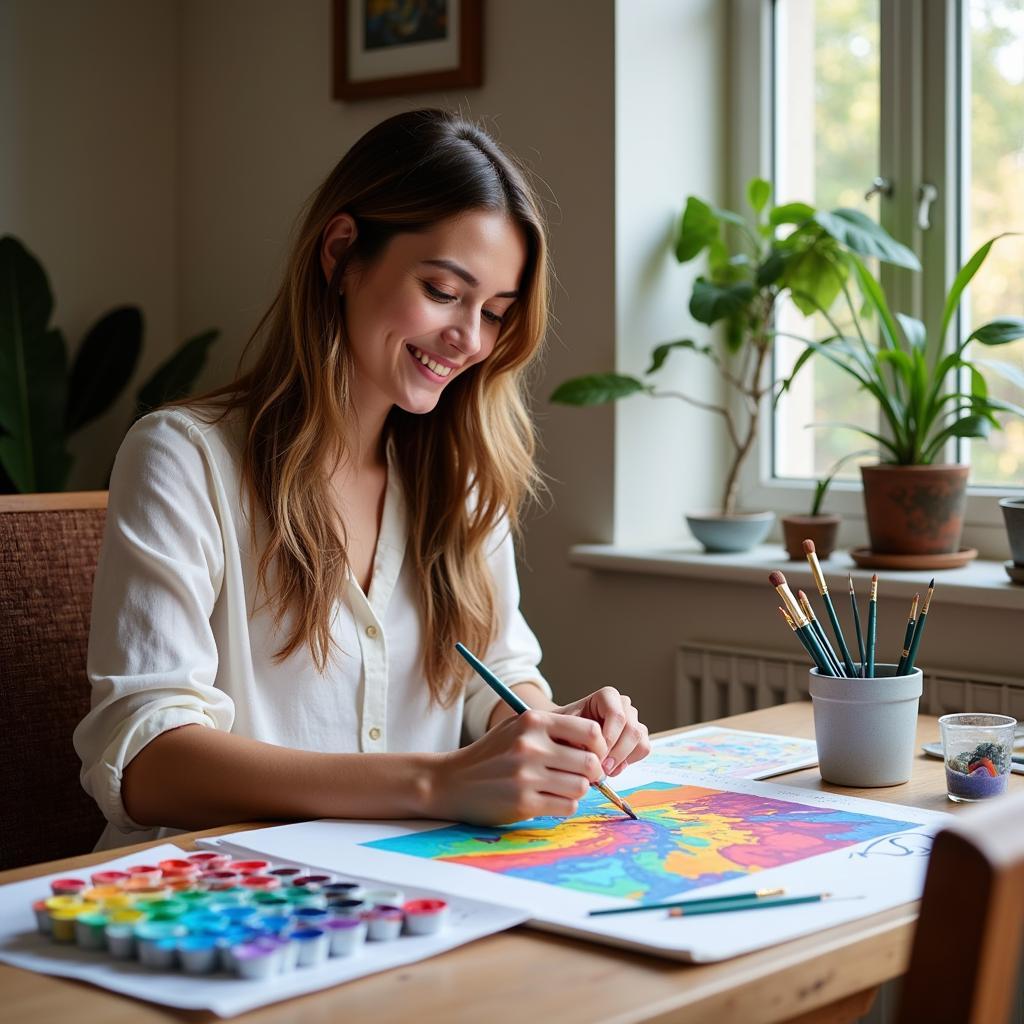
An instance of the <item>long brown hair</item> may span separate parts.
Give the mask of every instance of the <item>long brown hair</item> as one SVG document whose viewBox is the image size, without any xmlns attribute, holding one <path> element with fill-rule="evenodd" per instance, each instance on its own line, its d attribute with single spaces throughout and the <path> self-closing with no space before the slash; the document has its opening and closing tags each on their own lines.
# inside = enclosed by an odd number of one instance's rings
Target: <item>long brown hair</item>
<svg viewBox="0 0 1024 1024">
<path fill-rule="evenodd" d="M 274 609 L 277 625 L 291 609 L 294 625 L 274 657 L 281 661 L 307 643 L 319 671 L 324 672 L 331 650 L 330 618 L 335 601 L 344 600 L 348 562 L 344 530 L 331 496 L 325 466 L 345 451 L 352 368 L 338 286 L 346 266 L 369 267 L 396 234 L 426 230 L 445 219 L 473 210 L 498 211 L 508 216 L 525 235 L 527 257 L 518 290 L 492 354 L 446 386 L 434 411 L 421 416 L 393 407 L 384 432 L 395 444 L 396 462 L 409 509 L 409 552 L 417 579 L 422 620 L 423 670 L 434 699 L 446 705 L 457 695 L 466 670 L 452 646 L 456 638 L 485 653 L 497 628 L 493 588 L 485 557 L 506 523 L 518 535 L 522 505 L 539 489 L 533 429 L 526 407 L 526 371 L 539 355 L 549 316 L 549 270 L 544 218 L 525 169 L 479 125 L 441 109 L 422 109 L 390 117 L 359 138 L 308 201 L 279 292 L 248 341 L 234 382 L 180 404 L 212 404 L 223 409 L 216 420 L 239 408 L 246 422 L 242 475 L 255 525 L 257 509 L 265 519 L 268 541 L 259 562 L 258 585 Z M 320 265 L 321 238 L 330 220 L 344 210 L 356 220 L 358 234 L 327 282 Z M 242 374 L 245 356 L 258 341 L 263 344 L 254 367 Z M 268 580 L 272 567 L 278 585 L 272 594 Z"/>
</svg>

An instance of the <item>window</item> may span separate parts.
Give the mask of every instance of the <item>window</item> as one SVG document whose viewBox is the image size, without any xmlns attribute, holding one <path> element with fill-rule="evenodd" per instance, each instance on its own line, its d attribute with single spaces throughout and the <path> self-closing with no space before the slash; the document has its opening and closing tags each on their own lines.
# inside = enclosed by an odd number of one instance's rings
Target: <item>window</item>
<svg viewBox="0 0 1024 1024">
<path fill-rule="evenodd" d="M 740 0 L 734 4 L 734 69 L 738 95 L 748 99 L 735 118 L 733 187 L 756 172 L 773 178 L 779 202 L 802 198 L 820 207 L 853 206 L 877 217 L 892 234 L 919 253 L 924 269 L 921 274 L 880 269 L 892 306 L 923 319 L 935 335 L 945 293 L 957 270 L 981 243 L 1001 231 L 1024 230 L 1024 0 Z M 762 437 L 759 463 L 744 479 L 744 505 L 802 511 L 813 478 L 828 470 L 838 455 L 866 446 L 858 434 L 836 429 L 806 428 L 810 422 L 844 420 L 876 425 L 877 410 L 845 377 L 820 361 L 810 360 L 794 393 L 784 398 L 773 414 L 771 436 Z M 946 458 L 970 462 L 972 488 L 967 523 L 995 525 L 999 519 L 994 497 L 1024 486 L 1024 423 L 1007 417 L 1006 427 L 985 441 L 951 443 Z M 1024 315 L 1024 237 L 997 241 L 961 306 L 959 337 L 998 315 Z M 975 354 L 1008 365 L 1012 382 L 993 372 L 986 375 L 994 395 L 1024 406 L 1024 341 Z M 848 466 L 831 504 L 848 516 L 860 513 L 856 467 Z M 797 334 L 819 333 L 819 325 L 783 308 L 779 328 Z M 803 347 L 796 341 L 777 345 L 775 373 L 784 376 Z M 767 92 L 772 99 L 759 107 L 749 99 Z M 864 197 L 879 177 L 885 189 Z M 927 185 L 935 188 L 934 200 L 923 202 Z"/>
</svg>

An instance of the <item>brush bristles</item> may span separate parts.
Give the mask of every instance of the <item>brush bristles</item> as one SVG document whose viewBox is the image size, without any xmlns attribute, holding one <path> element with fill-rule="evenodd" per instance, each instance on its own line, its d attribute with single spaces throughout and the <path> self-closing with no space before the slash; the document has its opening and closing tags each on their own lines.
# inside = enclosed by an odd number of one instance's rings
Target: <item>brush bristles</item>
<svg viewBox="0 0 1024 1024">
<path fill-rule="evenodd" d="M 778 587 L 786 584 L 786 579 L 784 575 L 781 571 L 776 570 L 769 574 L 769 581 L 773 587 Z"/>
<path fill-rule="evenodd" d="M 815 553 L 815 545 L 812 539 L 805 539 L 803 542 L 803 548 L 806 554 L 811 554 Z"/>
</svg>

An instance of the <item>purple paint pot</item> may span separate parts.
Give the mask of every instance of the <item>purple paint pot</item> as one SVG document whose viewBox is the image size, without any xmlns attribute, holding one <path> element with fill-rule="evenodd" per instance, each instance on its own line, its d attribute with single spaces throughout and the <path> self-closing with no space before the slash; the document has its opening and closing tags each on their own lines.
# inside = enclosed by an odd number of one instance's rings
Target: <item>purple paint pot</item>
<svg viewBox="0 0 1024 1024">
<path fill-rule="evenodd" d="M 345 956 L 354 954 L 362 947 L 367 935 L 367 923 L 361 919 L 353 918 L 335 918 L 328 921 L 324 926 L 329 940 L 329 951 L 331 956 Z"/>
<path fill-rule="evenodd" d="M 368 927 L 367 938 L 372 941 L 389 941 L 397 938 L 400 934 L 403 926 L 404 914 L 399 906 L 377 905 L 362 915 Z"/>
<path fill-rule="evenodd" d="M 234 970 L 240 977 L 255 980 L 265 979 L 277 973 L 282 955 L 278 944 L 262 939 L 256 941 L 240 944 L 232 948 L 232 961 Z"/>
</svg>

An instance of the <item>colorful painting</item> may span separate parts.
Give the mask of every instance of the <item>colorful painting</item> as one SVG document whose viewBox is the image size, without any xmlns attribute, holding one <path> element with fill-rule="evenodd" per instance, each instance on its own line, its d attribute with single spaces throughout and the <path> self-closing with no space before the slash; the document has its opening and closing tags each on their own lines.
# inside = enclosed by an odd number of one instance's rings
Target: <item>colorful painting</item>
<svg viewBox="0 0 1024 1024">
<path fill-rule="evenodd" d="M 647 761 L 649 765 L 662 765 L 683 771 L 750 779 L 762 779 L 801 767 L 810 767 L 818 762 L 815 740 L 714 727 L 709 727 L 681 734 L 658 741 Z"/>
<path fill-rule="evenodd" d="M 459 825 L 364 843 L 368 847 L 468 866 L 582 892 L 649 902 L 830 852 L 914 827 L 917 823 L 696 786 L 659 782 L 620 791 L 641 817 L 637 822 L 625 817 L 595 790 L 585 797 L 575 818 L 541 818 L 498 828 Z"/>
</svg>

